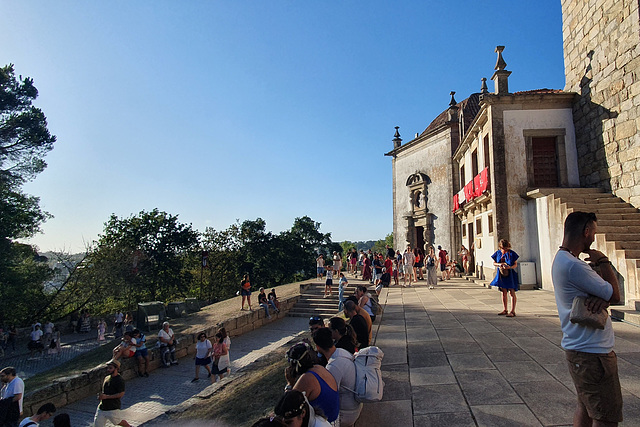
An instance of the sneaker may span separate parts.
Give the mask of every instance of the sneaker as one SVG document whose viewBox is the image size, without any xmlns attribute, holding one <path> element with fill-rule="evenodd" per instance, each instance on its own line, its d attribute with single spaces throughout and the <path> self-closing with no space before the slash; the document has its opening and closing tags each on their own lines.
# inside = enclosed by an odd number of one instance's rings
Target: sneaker
<svg viewBox="0 0 640 427">
<path fill-rule="evenodd" d="M 180 363 L 177 361 L 173 361 L 172 360 L 171 365 L 177 365 Z"/>
<path fill-rule="evenodd" d="M 148 378 L 149 376 L 148 372 L 145 372 L 144 375 L 144 377 Z"/>
<path fill-rule="evenodd" d="M 138 373 L 138 377 L 144 377 L 144 374 L 140 373 Z"/>
<path fill-rule="evenodd" d="M 429 286 L 429 289 L 434 289 L 434 287 L 433 286 Z"/>
<path fill-rule="evenodd" d="M 200 379 L 199 378 L 195 378 L 191 380 L 192 383 L 196 382 Z"/>
</svg>

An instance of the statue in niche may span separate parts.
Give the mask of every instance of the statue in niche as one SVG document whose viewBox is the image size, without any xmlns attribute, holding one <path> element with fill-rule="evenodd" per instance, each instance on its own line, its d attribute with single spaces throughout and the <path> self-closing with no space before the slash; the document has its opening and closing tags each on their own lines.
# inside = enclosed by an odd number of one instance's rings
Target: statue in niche
<svg viewBox="0 0 640 427">
<path fill-rule="evenodd" d="M 421 191 L 417 191 L 415 192 L 414 193 L 414 205 L 416 208 L 420 208 L 421 206 L 421 201 L 422 195 Z"/>
</svg>

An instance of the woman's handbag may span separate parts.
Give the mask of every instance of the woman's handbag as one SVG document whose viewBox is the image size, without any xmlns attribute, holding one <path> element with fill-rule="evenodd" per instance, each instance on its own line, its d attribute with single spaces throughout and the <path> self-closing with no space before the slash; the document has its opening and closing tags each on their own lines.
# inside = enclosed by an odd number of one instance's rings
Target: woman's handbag
<svg viewBox="0 0 640 427">
<path fill-rule="evenodd" d="M 609 316 L 607 309 L 603 309 L 598 313 L 594 313 L 589 310 L 585 304 L 586 297 L 581 296 L 577 296 L 573 299 L 570 317 L 570 321 L 580 325 L 597 329 L 604 329 L 605 327 L 606 321 Z"/>
</svg>

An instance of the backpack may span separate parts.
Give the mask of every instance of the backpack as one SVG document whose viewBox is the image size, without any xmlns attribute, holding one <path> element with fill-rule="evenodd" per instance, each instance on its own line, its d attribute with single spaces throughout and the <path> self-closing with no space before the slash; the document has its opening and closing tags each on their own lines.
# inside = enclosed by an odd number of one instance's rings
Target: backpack
<svg viewBox="0 0 640 427">
<path fill-rule="evenodd" d="M 369 346 L 355 353 L 354 358 L 354 363 L 356 371 L 356 390 L 351 390 L 355 395 L 355 399 L 359 402 L 376 402 L 382 400 L 384 384 L 382 377 L 381 368 L 381 362 L 384 355 L 381 349 L 375 346 Z"/>
<path fill-rule="evenodd" d="M 371 295 L 372 294 L 367 293 L 368 299 L 369 297 L 370 306 L 372 313 L 375 315 L 379 314 L 381 311 L 381 307 L 378 301 L 375 300 Z"/>
</svg>

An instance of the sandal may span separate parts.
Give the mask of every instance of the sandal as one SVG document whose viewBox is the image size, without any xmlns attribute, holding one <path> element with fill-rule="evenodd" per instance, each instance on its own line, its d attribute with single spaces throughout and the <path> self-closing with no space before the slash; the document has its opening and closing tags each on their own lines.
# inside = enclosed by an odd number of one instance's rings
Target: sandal
<svg viewBox="0 0 640 427">
<path fill-rule="evenodd" d="M 507 317 L 516 317 L 516 316 L 515 312 L 510 312 L 510 313 L 505 316 Z"/>
<path fill-rule="evenodd" d="M 501 311 L 503 312 L 498 313 L 498 315 L 508 315 L 508 311 L 506 310 Z"/>
</svg>

